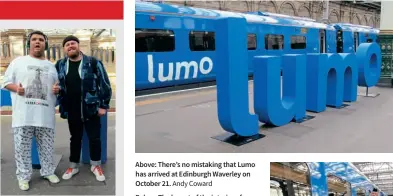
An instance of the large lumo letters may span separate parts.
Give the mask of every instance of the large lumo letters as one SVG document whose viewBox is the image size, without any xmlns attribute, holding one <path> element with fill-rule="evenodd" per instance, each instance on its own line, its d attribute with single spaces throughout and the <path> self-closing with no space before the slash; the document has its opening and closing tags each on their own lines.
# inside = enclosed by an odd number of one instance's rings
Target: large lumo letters
<svg viewBox="0 0 393 196">
<path fill-rule="evenodd" d="M 307 111 L 320 112 L 325 111 L 326 105 L 334 107 L 341 107 L 344 101 L 353 102 L 351 101 L 356 101 L 357 93 L 358 67 L 356 63 L 356 58 L 354 54 L 347 53 L 341 54 L 334 54 L 331 53 L 327 54 L 307 54 L 307 74 L 306 78 L 307 88 Z"/>
<path fill-rule="evenodd" d="M 305 68 L 306 60 L 304 55 L 284 55 L 282 58 L 269 56 L 258 56 L 254 57 L 254 108 L 256 113 L 259 117 L 259 121 L 278 126 L 284 125 L 291 121 L 292 119 L 299 120 L 305 117 L 306 113 L 306 80 L 300 78 L 305 78 L 306 66 Z M 283 98 L 281 101 L 281 79 L 280 75 L 282 62 L 283 74 L 287 77 L 283 77 Z"/>
<path fill-rule="evenodd" d="M 259 130 L 257 116 L 249 113 L 248 92 L 248 67 L 245 63 L 247 60 L 247 33 L 245 29 L 247 28 L 245 19 L 230 18 L 218 21 L 217 28 L 217 33 L 216 40 L 218 44 L 216 46 L 217 56 L 222 58 L 217 58 L 217 73 L 216 77 L 217 83 L 217 98 L 218 116 L 220 124 L 226 131 L 237 134 L 241 136 L 249 136 L 257 134 Z"/>
<path fill-rule="evenodd" d="M 254 82 L 254 108 L 256 115 L 249 113 L 248 90 L 248 84 L 247 28 L 245 19 L 235 18 L 218 20 L 217 41 L 217 50 L 218 54 L 217 65 L 217 98 L 219 123 L 227 131 L 242 136 L 256 135 L 259 131 L 258 121 L 277 126 L 282 126 L 292 121 L 298 121 L 306 116 L 306 110 L 314 112 L 323 112 L 329 106 L 338 108 L 342 106 L 344 101 L 349 102 L 357 101 L 357 86 L 371 87 L 376 85 L 380 76 L 381 62 L 381 51 L 379 45 L 375 43 L 363 43 L 359 45 L 356 54 L 350 53 L 343 53 L 339 54 L 333 53 L 323 54 L 317 53 L 311 54 L 289 54 L 281 56 L 269 56 L 257 55 L 253 58 Z M 283 86 L 281 99 L 281 81 L 280 70 L 282 66 L 283 72 Z"/>
<path fill-rule="evenodd" d="M 359 86 L 368 87 L 375 86 L 377 83 L 380 77 L 381 71 L 381 50 L 379 45 L 375 43 L 367 43 L 363 44 L 360 44 L 356 53 L 357 61 L 359 68 L 359 80 L 358 82 Z"/>
</svg>

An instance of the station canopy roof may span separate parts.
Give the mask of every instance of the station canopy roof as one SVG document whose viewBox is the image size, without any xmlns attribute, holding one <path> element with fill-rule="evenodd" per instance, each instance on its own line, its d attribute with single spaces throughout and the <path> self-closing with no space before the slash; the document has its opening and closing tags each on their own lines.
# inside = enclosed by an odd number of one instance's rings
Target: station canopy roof
<svg viewBox="0 0 393 196">
<path fill-rule="evenodd" d="M 352 164 L 365 176 L 374 184 L 380 189 L 384 192 L 390 195 L 393 194 L 393 163 L 389 162 L 353 162 Z"/>
<path fill-rule="evenodd" d="M 361 187 L 371 189 L 375 187 L 372 182 L 357 169 L 353 164 L 346 162 L 325 162 L 325 173 L 328 174 L 333 175 L 341 179 L 350 183 L 351 183 L 352 187 Z M 312 163 L 308 163 L 310 168 L 310 174 L 314 176 L 319 176 L 321 175 L 319 170 L 319 163 L 315 162 L 310 162 Z"/>
<path fill-rule="evenodd" d="M 369 190 L 376 188 L 381 191 L 386 195 L 393 195 L 393 162 L 350 162 L 352 163 L 344 162 L 326 162 L 325 165 L 326 173 L 330 173 L 346 181 L 350 182 L 353 187 L 359 187 L 366 188 Z M 314 162 L 309 163 L 311 175 L 318 175 L 318 163 Z"/>
</svg>

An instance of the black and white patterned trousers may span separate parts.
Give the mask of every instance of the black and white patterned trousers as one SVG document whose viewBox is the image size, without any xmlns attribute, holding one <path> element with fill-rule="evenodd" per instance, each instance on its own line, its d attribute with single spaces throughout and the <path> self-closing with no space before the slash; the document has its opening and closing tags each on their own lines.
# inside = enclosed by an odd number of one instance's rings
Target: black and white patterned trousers
<svg viewBox="0 0 393 196">
<path fill-rule="evenodd" d="M 17 166 L 16 174 L 18 180 L 30 180 L 32 173 L 32 160 L 31 156 L 32 142 L 33 136 L 35 136 L 37 143 L 39 158 L 41 166 L 41 171 L 40 169 L 41 176 L 46 176 L 54 174 L 55 167 L 53 163 L 53 152 L 54 138 L 55 134 L 54 129 L 48 128 L 29 126 L 22 127 L 13 128 L 14 135 L 15 153 L 16 166 Z"/>
</svg>

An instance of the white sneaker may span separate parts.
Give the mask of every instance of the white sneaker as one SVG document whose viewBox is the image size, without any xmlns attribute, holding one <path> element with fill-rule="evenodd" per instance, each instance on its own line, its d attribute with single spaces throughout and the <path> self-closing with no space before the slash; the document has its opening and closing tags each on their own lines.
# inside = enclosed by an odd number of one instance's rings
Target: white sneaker
<svg viewBox="0 0 393 196">
<path fill-rule="evenodd" d="M 102 166 L 91 166 L 91 170 L 95 175 L 97 180 L 100 181 L 105 181 L 105 177 L 103 173 L 103 171 L 101 167 Z"/>
<path fill-rule="evenodd" d="M 54 175 L 44 176 L 44 178 L 48 180 L 52 183 L 59 183 L 60 181 L 60 180 L 57 176 L 53 174 Z"/>
<path fill-rule="evenodd" d="M 19 187 L 20 189 L 24 191 L 27 191 L 29 188 L 29 181 L 25 180 L 20 180 L 18 181 Z"/>
<path fill-rule="evenodd" d="M 79 172 L 79 168 L 68 168 L 64 174 L 63 174 L 62 178 L 65 180 L 67 180 L 71 178 L 71 177 Z"/>
</svg>

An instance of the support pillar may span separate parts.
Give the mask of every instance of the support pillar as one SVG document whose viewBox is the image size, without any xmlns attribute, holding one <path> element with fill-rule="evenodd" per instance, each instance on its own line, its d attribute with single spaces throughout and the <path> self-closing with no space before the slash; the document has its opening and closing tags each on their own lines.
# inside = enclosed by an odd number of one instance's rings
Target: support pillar
<svg viewBox="0 0 393 196">
<path fill-rule="evenodd" d="M 381 3 L 381 18 L 380 27 L 379 42 L 381 49 L 382 56 L 381 75 L 378 86 L 386 86 L 393 87 L 393 71 L 392 73 L 393 67 L 393 22 L 391 19 L 393 15 L 390 10 L 393 10 L 393 2 L 383 1 Z"/>
<path fill-rule="evenodd" d="M 310 171 L 310 183 L 312 191 L 312 196 L 315 196 L 328 195 L 328 184 L 327 179 L 325 162 L 317 162 L 313 163 L 307 163 L 309 167 Z"/>
<path fill-rule="evenodd" d="M 79 42 L 80 49 L 83 53 L 87 55 L 91 55 L 91 40 L 92 32 L 84 30 L 79 30 L 73 35 L 79 38 L 80 44 Z"/>
<path fill-rule="evenodd" d="M 26 32 L 22 29 L 10 29 L 7 31 L 10 47 L 10 54 L 12 59 L 13 59 L 20 56 L 24 56 L 24 45 L 25 45 L 24 41 Z"/>
</svg>

